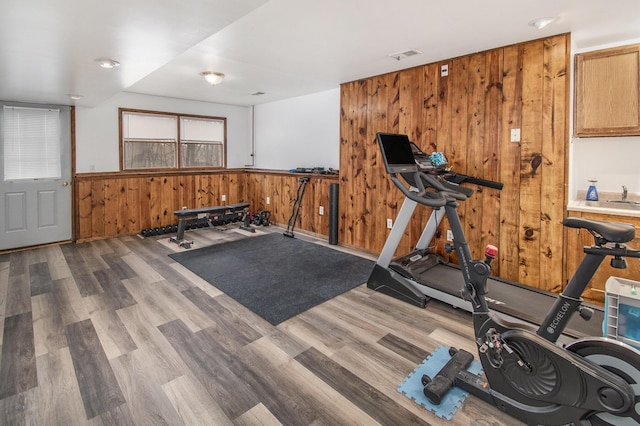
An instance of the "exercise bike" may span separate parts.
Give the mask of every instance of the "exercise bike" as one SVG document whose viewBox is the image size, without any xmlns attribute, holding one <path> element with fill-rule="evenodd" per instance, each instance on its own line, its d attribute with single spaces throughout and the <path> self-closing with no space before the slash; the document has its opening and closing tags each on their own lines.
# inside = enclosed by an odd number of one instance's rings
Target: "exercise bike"
<svg viewBox="0 0 640 426">
<path fill-rule="evenodd" d="M 506 321 L 489 310 L 485 297 L 491 261 L 497 254 L 497 248 L 488 245 L 484 260 L 473 260 L 457 211 L 458 203 L 466 199 L 468 192 L 460 192 L 450 185 L 444 185 L 434 176 L 420 172 L 415 163 L 408 138 L 392 138 L 393 143 L 383 142 L 378 134 L 378 139 L 386 169 L 395 185 L 407 198 L 434 209 L 444 209 L 454 237 L 447 249 L 457 253 L 464 281 L 461 291 L 463 297 L 471 303 L 473 323 L 478 355 L 484 371 L 484 378 L 469 373 L 466 368 L 473 358 L 467 351 L 451 349 L 452 359 L 434 378 L 423 377 L 424 394 L 436 404 L 452 386 L 460 387 L 528 424 L 560 425 L 571 424 L 617 425 L 640 424 L 640 352 L 625 343 L 602 337 L 590 337 L 577 340 L 563 347 L 555 343 L 572 315 L 581 310 L 581 296 L 591 278 L 605 257 L 612 256 L 612 266 L 621 267 L 625 257 L 640 258 L 640 251 L 628 248 L 623 244 L 635 239 L 635 229 L 632 225 L 569 217 L 562 222 L 568 227 L 588 230 L 594 237 L 594 245 L 585 248 L 586 255 L 564 291 L 558 298 L 540 327 Z"/>
</svg>

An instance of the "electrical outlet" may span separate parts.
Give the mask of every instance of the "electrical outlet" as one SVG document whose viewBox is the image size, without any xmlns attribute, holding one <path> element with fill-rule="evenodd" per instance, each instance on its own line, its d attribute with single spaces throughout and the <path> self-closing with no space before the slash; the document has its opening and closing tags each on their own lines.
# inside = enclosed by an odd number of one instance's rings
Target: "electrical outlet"
<svg viewBox="0 0 640 426">
<path fill-rule="evenodd" d="M 387 220 L 387 228 L 390 229 L 393 227 L 393 220 L 389 218 Z"/>
<path fill-rule="evenodd" d="M 446 234 L 447 236 L 447 241 L 453 241 L 454 239 L 453 234 L 451 230 L 447 230 Z"/>
<path fill-rule="evenodd" d="M 224 194 L 222 195 L 221 196 L 221 201 L 224 202 L 226 201 L 226 195 Z"/>
<path fill-rule="evenodd" d="M 324 215 L 324 208 L 323 206 L 319 206 L 319 215 Z"/>
<path fill-rule="evenodd" d="M 266 204 L 269 205 L 270 203 L 270 197 L 266 197 Z"/>
</svg>

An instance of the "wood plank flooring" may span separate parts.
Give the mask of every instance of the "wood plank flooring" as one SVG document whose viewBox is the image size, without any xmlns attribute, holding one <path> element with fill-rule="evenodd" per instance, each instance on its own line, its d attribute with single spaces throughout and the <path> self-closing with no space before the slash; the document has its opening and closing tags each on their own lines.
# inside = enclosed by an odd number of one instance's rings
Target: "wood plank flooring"
<svg viewBox="0 0 640 426">
<path fill-rule="evenodd" d="M 457 345 L 474 352 L 470 315 L 433 301 L 423 310 L 371 291 L 363 285 L 274 327 L 168 257 L 169 252 L 183 250 L 166 242 L 167 237 L 145 238 L 131 236 L 74 245 L 52 246 L 0 255 L 0 425 L 409 425 L 514 425 L 518 422 L 471 395 L 451 421 L 441 420 L 397 391 L 398 386 L 428 354 L 440 345 Z M 244 237 L 231 225 L 226 229 L 189 231 L 196 248 Z M 275 226 L 263 230 L 283 232 Z"/>
</svg>

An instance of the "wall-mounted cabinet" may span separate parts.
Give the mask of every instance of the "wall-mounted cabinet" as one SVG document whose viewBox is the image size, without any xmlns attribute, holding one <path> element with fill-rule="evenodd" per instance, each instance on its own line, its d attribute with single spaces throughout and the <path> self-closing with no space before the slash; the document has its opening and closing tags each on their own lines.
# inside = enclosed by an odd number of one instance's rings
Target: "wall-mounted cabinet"
<svg viewBox="0 0 640 426">
<path fill-rule="evenodd" d="M 580 137 L 640 135 L 640 44 L 636 44 L 584 53 L 575 55 L 575 82 L 574 135 Z"/>
</svg>

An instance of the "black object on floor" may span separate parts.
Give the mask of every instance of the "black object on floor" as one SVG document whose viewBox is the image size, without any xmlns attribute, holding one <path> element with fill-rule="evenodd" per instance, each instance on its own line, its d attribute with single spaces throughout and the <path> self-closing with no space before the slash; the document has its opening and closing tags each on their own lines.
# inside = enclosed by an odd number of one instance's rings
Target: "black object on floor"
<svg viewBox="0 0 640 426">
<path fill-rule="evenodd" d="M 309 177 L 304 177 L 299 179 L 299 185 L 297 191 L 296 198 L 293 205 L 291 215 L 288 222 L 287 230 L 282 234 L 287 237 L 294 238 L 294 234 L 293 231 L 295 227 L 299 214 L 303 197 L 305 192 L 306 187 L 310 179 Z"/>
<path fill-rule="evenodd" d="M 272 324 L 275 325 L 366 282 L 375 262 L 366 259 L 313 243 L 298 239 L 285 238 L 280 234 L 272 233 L 173 254 L 169 256 Z"/>
</svg>

